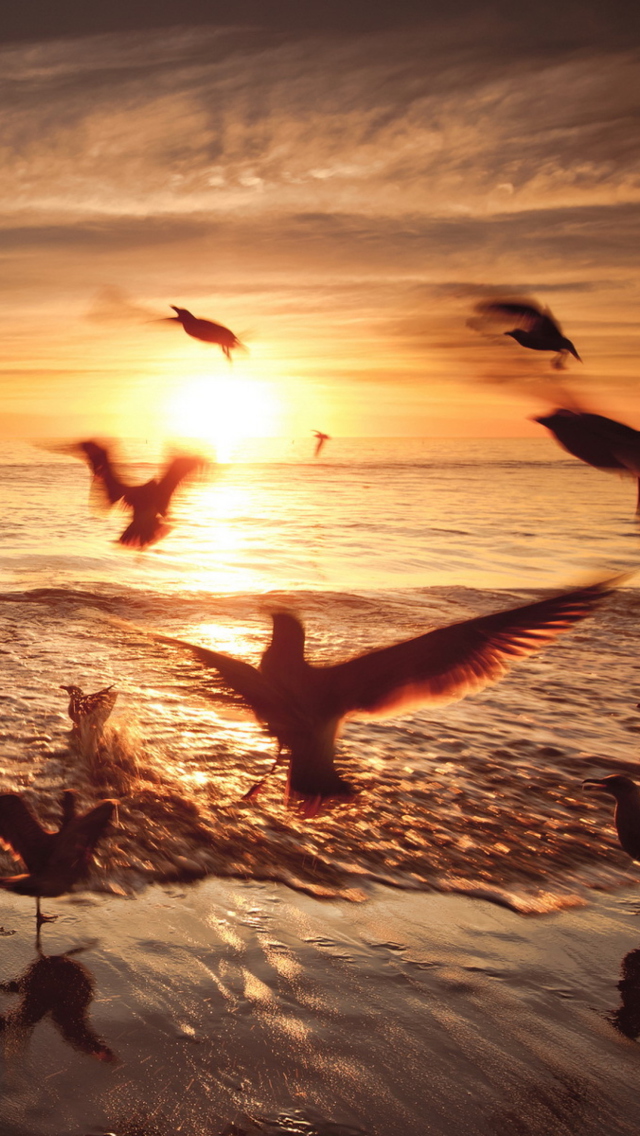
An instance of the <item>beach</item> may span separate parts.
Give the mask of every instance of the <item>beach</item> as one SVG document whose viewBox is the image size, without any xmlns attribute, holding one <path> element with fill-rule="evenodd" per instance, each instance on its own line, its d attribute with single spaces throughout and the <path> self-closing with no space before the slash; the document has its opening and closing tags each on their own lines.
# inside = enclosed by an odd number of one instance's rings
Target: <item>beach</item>
<svg viewBox="0 0 640 1136">
<path fill-rule="evenodd" d="M 628 482 L 597 475 L 541 446 L 485 442 L 455 459 L 453 446 L 383 441 L 355 457 L 348 445 L 323 467 L 293 460 L 226 468 L 182 501 L 174 532 L 158 550 L 132 556 L 112 542 L 121 518 L 94 518 L 78 508 L 88 482 L 82 465 L 23 448 L 2 470 L 14 493 L 13 537 L 2 550 L 3 730 L 0 747 L 2 790 L 22 793 L 46 826 L 59 826 L 62 789 L 73 788 L 83 809 L 108 796 L 118 802 L 116 818 L 93 857 L 88 879 L 69 895 L 42 902 L 57 920 L 42 927 L 42 958 L 34 951 L 34 900 L 2 892 L 0 937 L 5 1090 L 0 1108 L 3 1136 L 258 1136 L 379 1136 L 634 1133 L 634 956 L 640 932 L 634 905 L 639 873 L 617 843 L 610 800 L 581 791 L 582 779 L 617 772 L 635 776 L 639 727 L 636 631 L 640 597 L 631 577 L 588 619 L 476 696 L 383 719 L 347 721 L 338 749 L 338 767 L 358 792 L 307 819 L 284 801 L 284 770 L 271 773 L 257 798 L 243 799 L 274 762 L 273 741 L 187 652 L 146 639 L 144 626 L 257 662 L 269 639 L 270 610 L 287 607 L 304 620 L 313 662 L 333 662 L 459 619 L 519 604 L 632 567 L 637 537 Z M 83 748 L 71 731 L 63 682 L 94 690 L 114 683 L 119 700 L 98 744 Z M 499 549 L 490 535 L 507 505 L 518 519 Z M 70 992 L 71 1024 L 54 1007 L 59 990 Z M 563 501 L 563 516 L 542 526 L 552 496 Z M 372 587 L 363 586 L 370 547 L 377 551 Z M 16 871 L 9 853 L 2 853 L 2 871 Z M 589 499 L 596 536 L 584 523 Z M 365 485 L 370 508 L 357 506 Z M 328 500 L 332 524 L 321 521 Z"/>
<path fill-rule="evenodd" d="M 337 1136 L 374 1136 L 466 1133 L 470 1136 L 630 1134 L 636 1131 L 637 1044 L 621 1030 L 638 1019 L 639 979 L 625 987 L 626 1018 L 619 983 L 624 958 L 638 949 L 640 937 L 636 891 L 595 894 L 589 907 L 528 919 L 494 905 L 447 895 L 409 895 L 379 887 L 364 905 L 320 902 L 277 885 L 210 881 L 189 890 L 153 888 L 134 901 L 81 896 L 56 901 L 59 921 L 43 929 L 43 950 L 50 955 L 85 944 L 77 957 L 95 975 L 95 997 L 90 1009 L 91 1024 L 115 1055 L 112 1062 L 99 1062 L 66 1044 L 50 1022 L 40 1021 L 21 1050 L 6 1053 L 3 1130 L 9 1136 L 78 1136 L 108 1131 L 215 1136 L 227 1132 Z M 3 918 L 17 934 L 2 939 L 3 973 L 17 975 L 31 961 L 33 921 L 22 900 L 7 897 Z M 15 1003 L 15 996 L 2 995 L 3 1010 Z"/>
</svg>

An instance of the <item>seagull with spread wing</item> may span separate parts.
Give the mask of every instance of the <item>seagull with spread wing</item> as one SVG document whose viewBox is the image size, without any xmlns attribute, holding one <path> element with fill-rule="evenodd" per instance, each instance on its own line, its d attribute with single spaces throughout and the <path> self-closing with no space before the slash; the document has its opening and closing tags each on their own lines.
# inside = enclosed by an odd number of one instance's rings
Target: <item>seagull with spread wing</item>
<svg viewBox="0 0 640 1136">
<path fill-rule="evenodd" d="M 203 342 L 219 345 L 226 358 L 231 362 L 231 349 L 245 349 L 241 342 L 232 331 L 224 326 L 209 320 L 196 317 L 189 311 L 172 305 L 168 305 L 177 313 L 174 317 L 166 317 L 165 322 L 179 322 L 188 335 Z"/>
<path fill-rule="evenodd" d="M 568 353 L 578 360 L 582 361 L 573 343 L 563 335 L 560 326 L 548 308 L 542 309 L 531 300 L 493 299 L 479 302 L 475 308 L 478 316 L 468 322 L 470 326 L 481 331 L 492 324 L 512 325 L 511 329 L 503 333 L 517 341 L 521 346 L 538 351 L 550 351 L 556 353 L 551 365 L 556 369 L 564 369 L 564 362 Z"/>
<path fill-rule="evenodd" d="M 305 630 L 297 616 L 287 612 L 272 613 L 272 638 L 257 668 L 230 656 L 147 629 L 135 628 L 158 641 L 187 649 L 201 663 L 218 671 L 225 686 L 240 696 L 289 757 L 288 795 L 303 801 L 306 815 L 314 815 L 326 797 L 351 797 L 355 789 L 334 769 L 335 746 L 342 722 L 351 715 L 397 715 L 409 705 L 461 697 L 499 679 L 514 662 L 551 642 L 555 637 L 591 613 L 615 586 L 615 580 L 607 580 L 509 610 L 474 618 L 431 631 L 410 640 L 364 654 L 337 665 L 317 666 L 305 660 Z"/>
<path fill-rule="evenodd" d="M 68 891 L 87 874 L 91 857 L 113 814 L 116 804 L 114 800 L 104 800 L 84 814 L 77 815 L 74 791 L 66 790 L 62 798 L 62 823 L 58 832 L 45 829 L 19 794 L 0 794 L 0 842 L 24 862 L 28 872 L 18 875 L 0 878 L 0 888 L 36 898 L 37 925 L 54 917 L 42 916 L 40 909 L 40 898 L 60 896 Z"/>
<path fill-rule="evenodd" d="M 142 485 L 130 486 L 123 482 L 116 472 L 110 453 L 103 444 L 90 440 L 64 449 L 86 461 L 93 473 L 93 487 L 98 491 L 98 497 L 110 507 L 117 504 L 133 511 L 133 519 L 119 538 L 119 543 L 133 548 L 143 548 L 156 543 L 172 529 L 166 522 L 172 497 L 180 484 L 208 466 L 207 460 L 198 455 L 178 455 L 168 463 L 159 479 L 152 479 Z"/>
<path fill-rule="evenodd" d="M 563 448 L 586 463 L 596 468 L 632 474 L 638 481 L 638 495 L 636 512 L 640 515 L 640 431 L 604 416 L 557 407 L 552 414 L 537 417 L 533 419 L 548 428 Z"/>
</svg>

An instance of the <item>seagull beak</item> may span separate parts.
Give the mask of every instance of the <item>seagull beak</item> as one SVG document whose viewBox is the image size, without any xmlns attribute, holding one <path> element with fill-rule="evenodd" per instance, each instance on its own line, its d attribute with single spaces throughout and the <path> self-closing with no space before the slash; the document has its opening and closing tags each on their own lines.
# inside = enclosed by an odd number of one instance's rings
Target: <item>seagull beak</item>
<svg viewBox="0 0 640 1136">
<path fill-rule="evenodd" d="M 603 782 L 596 779 L 587 779 L 582 782 L 582 787 L 583 791 L 586 787 L 592 787 L 597 789 L 601 789 L 606 791 L 606 787 Z"/>
</svg>

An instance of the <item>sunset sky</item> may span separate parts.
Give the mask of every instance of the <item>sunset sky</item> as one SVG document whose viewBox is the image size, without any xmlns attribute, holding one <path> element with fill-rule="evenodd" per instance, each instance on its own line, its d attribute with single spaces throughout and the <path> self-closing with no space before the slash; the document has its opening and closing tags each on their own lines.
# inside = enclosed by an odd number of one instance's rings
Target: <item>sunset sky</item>
<svg viewBox="0 0 640 1136">
<path fill-rule="evenodd" d="M 92 5 L 26 1 L 0 16 L 2 301 L 1 313 L 0 431 L 4 434 L 194 433 L 305 434 L 316 428 L 343 435 L 539 435 L 526 417 L 559 400 L 547 356 L 533 356 L 505 337 L 482 338 L 465 326 L 476 301 L 491 290 L 530 295 L 550 306 L 584 359 L 567 370 L 569 387 L 592 408 L 640 427 L 639 307 L 640 193 L 640 79 L 637 5 L 551 3 L 539 5 L 387 2 L 374 11 L 360 2 L 116 3 L 103 12 Z M 218 349 L 188 338 L 177 324 L 153 322 L 171 314 L 172 303 L 227 325 L 248 345 L 230 367 Z"/>
</svg>

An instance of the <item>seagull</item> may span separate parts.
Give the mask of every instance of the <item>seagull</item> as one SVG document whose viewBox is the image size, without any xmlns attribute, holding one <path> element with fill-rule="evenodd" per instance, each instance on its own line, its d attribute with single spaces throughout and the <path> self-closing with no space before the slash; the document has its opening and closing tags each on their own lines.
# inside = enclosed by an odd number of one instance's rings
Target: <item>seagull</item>
<svg viewBox="0 0 640 1136">
<path fill-rule="evenodd" d="M 640 861 L 640 789 L 630 777 L 613 774 L 600 779 L 588 779 L 583 782 L 583 786 L 599 789 L 615 797 L 616 801 L 614 819 L 621 848 L 634 860 Z"/>
<path fill-rule="evenodd" d="M 40 909 L 40 898 L 60 896 L 70 890 L 73 885 L 86 875 L 91 857 L 113 814 L 116 804 L 115 800 L 104 800 L 85 814 L 76 815 L 75 793 L 67 789 L 62 796 L 62 823 L 58 832 L 51 832 L 42 826 L 22 797 L 12 793 L 0 795 L 0 842 L 23 860 L 28 870 L 25 874 L 0 878 L 0 888 L 36 898 L 37 925 L 56 917 L 42 916 Z"/>
<path fill-rule="evenodd" d="M 335 743 L 344 719 L 358 714 L 395 715 L 408 705 L 459 697 L 499 679 L 513 662 L 543 646 L 592 612 L 620 580 L 620 576 L 512 609 L 478 617 L 433 630 L 408 641 L 363 654 L 337 665 L 317 666 L 305 661 L 305 629 L 296 615 L 285 611 L 272 612 L 272 638 L 257 668 L 225 654 L 118 620 L 119 625 L 135 630 L 161 642 L 185 648 L 204 666 L 217 670 L 227 688 L 239 695 L 278 743 L 278 760 L 282 749 L 288 754 L 289 770 L 286 799 L 302 800 L 304 816 L 314 816 L 327 797 L 353 798 L 354 788 L 334 769 Z"/>
<path fill-rule="evenodd" d="M 556 369 L 564 369 L 565 355 L 570 354 L 579 361 L 582 361 L 572 342 L 563 335 L 559 325 L 548 308 L 542 309 L 531 301 L 500 300 L 496 299 L 479 302 L 475 308 L 480 318 L 469 321 L 469 325 L 480 331 L 487 322 L 514 324 L 513 329 L 503 332 L 524 347 L 538 351 L 551 351 L 557 354 L 551 365 Z"/>
<path fill-rule="evenodd" d="M 318 457 L 326 441 L 330 440 L 330 435 L 329 435 L 315 429 L 313 432 L 316 439 L 316 445 L 314 455 L 314 457 Z"/>
<path fill-rule="evenodd" d="M 95 992 L 94 976 L 82 963 L 69 957 L 74 951 L 59 955 L 45 955 L 38 949 L 38 956 L 18 978 L 0 984 L 0 990 L 6 993 L 20 994 L 20 1004 L 5 1016 L 0 1016 L 0 1029 L 6 1030 L 17 1040 L 28 1035 L 39 1021 L 48 1014 L 64 1040 L 74 1047 L 104 1063 L 116 1060 L 115 1055 L 95 1031 L 88 1016 L 89 1007 Z"/>
<path fill-rule="evenodd" d="M 69 696 L 68 714 L 75 726 L 88 726 L 97 731 L 101 730 L 112 711 L 118 696 L 118 692 L 113 690 L 113 683 L 111 685 L 91 694 L 85 694 L 79 687 L 72 685 L 62 685 L 60 688 L 68 692 Z"/>
<path fill-rule="evenodd" d="M 169 462 L 159 480 L 153 479 L 141 485 L 130 486 L 121 481 L 115 472 L 109 452 L 103 445 L 95 441 L 86 441 L 64 449 L 85 460 L 93 472 L 94 486 L 109 508 L 118 503 L 133 510 L 133 520 L 118 539 L 125 546 L 140 548 L 156 543 L 171 530 L 171 526 L 165 523 L 172 497 L 179 484 L 209 464 L 203 457 L 192 455 L 178 455 Z"/>
<path fill-rule="evenodd" d="M 563 448 L 589 465 L 602 470 L 616 470 L 632 474 L 638 481 L 638 494 L 636 512 L 640 515 L 640 431 L 604 416 L 557 407 L 551 414 L 537 417 L 533 420 L 549 428 Z"/>
<path fill-rule="evenodd" d="M 245 347 L 231 330 L 210 320 L 198 318 L 187 310 L 173 305 L 169 305 L 177 314 L 173 317 L 166 317 L 165 322 L 180 322 L 186 333 L 190 336 L 207 343 L 218 344 L 226 358 L 231 362 L 231 350 Z"/>
</svg>

